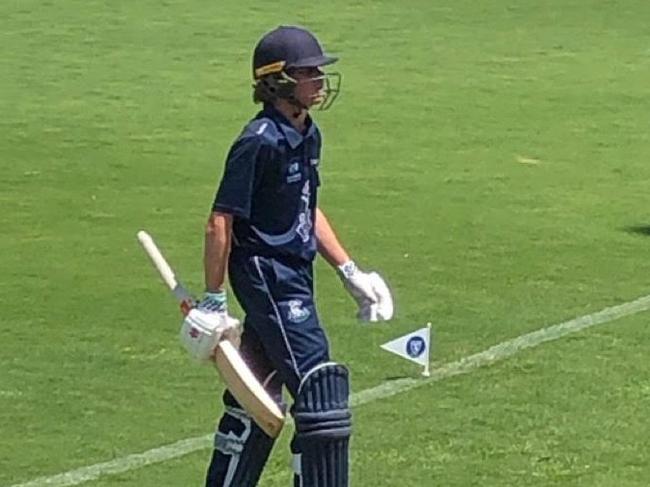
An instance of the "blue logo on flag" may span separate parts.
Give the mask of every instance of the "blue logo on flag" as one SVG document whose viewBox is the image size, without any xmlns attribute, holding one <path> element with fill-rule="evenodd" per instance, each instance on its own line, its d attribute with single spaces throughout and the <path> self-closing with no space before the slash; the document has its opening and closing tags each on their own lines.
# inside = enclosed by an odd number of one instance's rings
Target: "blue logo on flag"
<svg viewBox="0 0 650 487">
<path fill-rule="evenodd" d="M 423 338 L 419 336 L 416 336 L 409 339 L 406 344 L 406 353 L 412 358 L 416 358 L 423 354 L 426 348 L 426 344 Z"/>
</svg>

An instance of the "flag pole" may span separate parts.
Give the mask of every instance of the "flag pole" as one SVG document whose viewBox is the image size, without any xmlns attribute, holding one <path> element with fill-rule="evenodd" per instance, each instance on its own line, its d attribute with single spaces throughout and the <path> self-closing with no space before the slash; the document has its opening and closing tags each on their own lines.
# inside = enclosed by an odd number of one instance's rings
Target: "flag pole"
<svg viewBox="0 0 650 487">
<path fill-rule="evenodd" d="M 430 377 L 430 366 L 431 344 L 431 323 L 429 322 L 428 321 L 427 325 L 428 345 L 427 343 L 428 352 L 427 350 L 428 355 L 427 358 L 422 375 L 425 377 Z"/>
</svg>

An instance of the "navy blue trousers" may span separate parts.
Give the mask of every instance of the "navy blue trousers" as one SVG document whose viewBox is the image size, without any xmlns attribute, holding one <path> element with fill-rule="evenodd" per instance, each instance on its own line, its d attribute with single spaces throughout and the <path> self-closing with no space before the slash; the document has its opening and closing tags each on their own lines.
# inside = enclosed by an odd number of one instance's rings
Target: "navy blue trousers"
<svg viewBox="0 0 650 487">
<path fill-rule="evenodd" d="M 234 250 L 230 258 L 228 271 L 232 290 L 245 313 L 244 330 L 241 338 L 240 353 L 255 375 L 279 404 L 283 384 L 295 398 L 302 379 L 307 372 L 317 365 L 329 361 L 329 345 L 319 320 L 313 297 L 313 271 L 311 263 L 291 258 L 276 258 L 244 255 Z M 255 486 L 274 443 L 254 423 L 242 416 L 241 408 L 227 390 L 223 397 L 225 412 L 220 421 L 215 441 L 215 447 L 206 482 L 206 487 L 239 486 Z"/>
<path fill-rule="evenodd" d="M 267 381 L 269 374 L 275 373 L 294 397 L 303 375 L 316 365 L 329 361 L 329 346 L 318 316 L 313 297 L 313 275 L 312 264 L 296 259 L 282 259 L 254 256 L 239 256 L 235 254 L 230 260 L 229 275 L 232 288 L 245 313 L 244 328 L 241 346 L 241 354 L 261 382 Z"/>
</svg>

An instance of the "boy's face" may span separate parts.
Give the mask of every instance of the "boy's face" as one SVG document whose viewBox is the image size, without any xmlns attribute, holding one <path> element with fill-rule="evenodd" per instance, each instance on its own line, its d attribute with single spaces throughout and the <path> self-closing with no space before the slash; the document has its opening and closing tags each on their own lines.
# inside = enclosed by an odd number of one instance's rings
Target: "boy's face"
<svg viewBox="0 0 650 487">
<path fill-rule="evenodd" d="M 296 80 L 296 85 L 294 93 L 295 98 L 304 106 L 309 108 L 322 102 L 325 94 L 323 91 L 324 81 L 323 82 L 324 74 L 318 67 L 310 67 L 306 68 L 297 68 L 288 73 L 292 78 Z"/>
</svg>

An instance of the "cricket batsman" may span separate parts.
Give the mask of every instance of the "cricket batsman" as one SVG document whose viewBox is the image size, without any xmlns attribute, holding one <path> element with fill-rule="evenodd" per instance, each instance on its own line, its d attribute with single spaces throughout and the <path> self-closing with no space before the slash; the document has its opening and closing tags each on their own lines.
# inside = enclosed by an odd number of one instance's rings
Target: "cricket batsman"
<svg viewBox="0 0 650 487">
<path fill-rule="evenodd" d="M 206 293 L 183 329 L 206 334 L 205 344 L 233 331 L 233 320 L 228 314 L 225 280 L 227 273 L 232 291 L 245 313 L 239 352 L 264 387 L 278 403 L 282 402 L 281 389 L 284 384 L 294 401 L 290 410 L 296 424 L 292 446 L 295 487 L 344 487 L 349 485 L 349 441 L 351 433 L 348 369 L 330 358 L 329 345 L 315 306 L 312 264 L 317 252 L 339 273 L 344 285 L 359 306 L 359 319 L 373 321 L 392 319 L 393 309 L 391 293 L 380 275 L 361 271 L 342 246 L 318 203 L 321 132 L 309 114 L 311 108 L 329 109 L 340 89 L 340 74 L 322 71 L 338 59 L 325 54 L 314 35 L 301 27 L 281 26 L 263 36 L 253 52 L 254 102 L 262 104 L 262 110 L 248 123 L 230 149 L 206 228 L 204 259 Z M 256 486 L 274 443 L 255 423 L 227 390 L 223 398 L 225 410 L 217 427 L 212 458 L 207 474 L 206 487 L 247 487 Z"/>
</svg>

